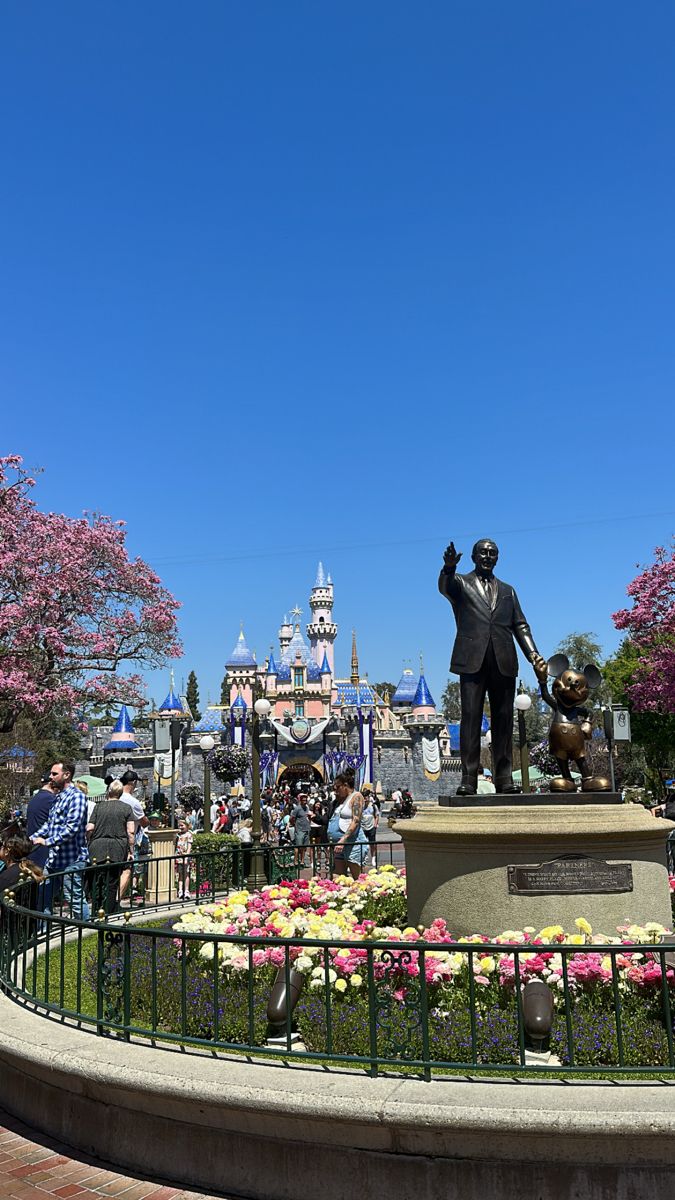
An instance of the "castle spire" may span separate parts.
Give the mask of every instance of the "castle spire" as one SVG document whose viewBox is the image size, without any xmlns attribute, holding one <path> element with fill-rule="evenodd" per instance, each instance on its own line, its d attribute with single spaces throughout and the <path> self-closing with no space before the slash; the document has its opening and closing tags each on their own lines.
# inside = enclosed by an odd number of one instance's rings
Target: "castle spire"
<svg viewBox="0 0 675 1200">
<path fill-rule="evenodd" d="M 351 668 L 351 683 L 356 686 L 358 686 L 360 679 L 360 675 L 358 658 L 356 640 L 356 635 L 355 630 L 352 630 L 352 645 Z"/>
</svg>

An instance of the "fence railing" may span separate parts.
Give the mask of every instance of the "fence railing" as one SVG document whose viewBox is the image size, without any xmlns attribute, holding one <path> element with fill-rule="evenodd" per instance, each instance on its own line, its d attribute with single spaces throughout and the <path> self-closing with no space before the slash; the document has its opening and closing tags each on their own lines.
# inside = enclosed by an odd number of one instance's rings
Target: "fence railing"
<svg viewBox="0 0 675 1200">
<path fill-rule="evenodd" d="M 122 918 L 82 921 L 57 911 L 43 912 L 35 886 L 26 879 L 0 902 L 0 985 L 7 994 L 39 1011 L 69 1019 L 99 1035 L 197 1046 L 264 1057 L 289 1057 L 364 1068 L 373 1076 L 384 1070 L 411 1071 L 429 1080 L 435 1072 L 512 1073 L 521 1069 L 567 1075 L 616 1072 L 620 1075 L 675 1072 L 673 1028 L 675 944 L 511 945 L 496 943 L 400 941 L 254 937 L 173 928 L 174 913 L 155 911 L 152 924 L 131 924 L 131 911 Z M 218 889 L 211 861 L 199 865 L 213 899 L 241 883 L 235 847 Z M 555 955 L 556 979 L 544 985 L 533 968 Z"/>
</svg>

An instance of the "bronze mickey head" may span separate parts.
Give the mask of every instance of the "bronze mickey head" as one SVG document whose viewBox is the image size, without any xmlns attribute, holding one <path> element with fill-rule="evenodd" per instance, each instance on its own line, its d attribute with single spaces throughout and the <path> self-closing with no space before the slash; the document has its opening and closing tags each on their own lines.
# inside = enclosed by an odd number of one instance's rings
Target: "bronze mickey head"
<svg viewBox="0 0 675 1200">
<path fill-rule="evenodd" d="M 552 691 L 555 698 L 570 707 L 583 702 L 588 696 L 590 691 L 596 690 L 600 686 L 602 679 L 601 673 L 595 664 L 587 664 L 581 672 L 570 668 L 568 658 L 563 653 L 550 657 L 547 663 L 548 675 L 554 677 Z"/>
</svg>

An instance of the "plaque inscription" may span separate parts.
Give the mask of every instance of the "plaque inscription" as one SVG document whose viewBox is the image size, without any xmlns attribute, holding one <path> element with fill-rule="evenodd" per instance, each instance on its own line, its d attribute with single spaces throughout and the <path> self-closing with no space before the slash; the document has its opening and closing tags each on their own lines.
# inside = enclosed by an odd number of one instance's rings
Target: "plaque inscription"
<svg viewBox="0 0 675 1200">
<path fill-rule="evenodd" d="M 540 864 L 509 865 L 507 869 L 508 877 L 508 889 L 510 894 L 592 894 L 630 892 L 634 889 L 631 863 L 611 863 L 584 855 L 568 855 Z"/>
</svg>

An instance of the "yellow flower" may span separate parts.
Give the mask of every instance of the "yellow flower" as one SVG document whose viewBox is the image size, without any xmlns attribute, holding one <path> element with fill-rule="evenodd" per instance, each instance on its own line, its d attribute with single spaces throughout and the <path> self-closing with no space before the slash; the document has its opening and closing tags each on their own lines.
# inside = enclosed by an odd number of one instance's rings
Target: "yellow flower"
<svg viewBox="0 0 675 1200">
<path fill-rule="evenodd" d="M 558 925 L 552 925 L 544 928 L 540 931 L 539 936 L 544 942 L 548 942 L 559 936 L 563 935 L 564 931 L 562 926 Z"/>
<path fill-rule="evenodd" d="M 588 921 L 584 917 L 580 917 L 575 920 L 575 925 L 579 931 L 587 935 L 592 934 L 592 928 Z"/>
<path fill-rule="evenodd" d="M 494 957 L 490 956 L 486 956 L 479 961 L 480 973 L 483 975 L 488 975 L 494 972 L 496 965 Z"/>
<path fill-rule="evenodd" d="M 345 992 L 347 989 L 347 981 L 343 978 L 338 978 L 335 984 L 335 990 L 341 993 Z"/>
<path fill-rule="evenodd" d="M 568 944 L 577 945 L 585 945 L 585 937 L 581 934 L 574 934 L 568 936 L 566 940 Z"/>
<path fill-rule="evenodd" d="M 362 986 L 363 982 L 362 976 L 358 974 L 353 974 L 350 981 L 352 987 L 356 988 L 360 988 Z"/>
</svg>

